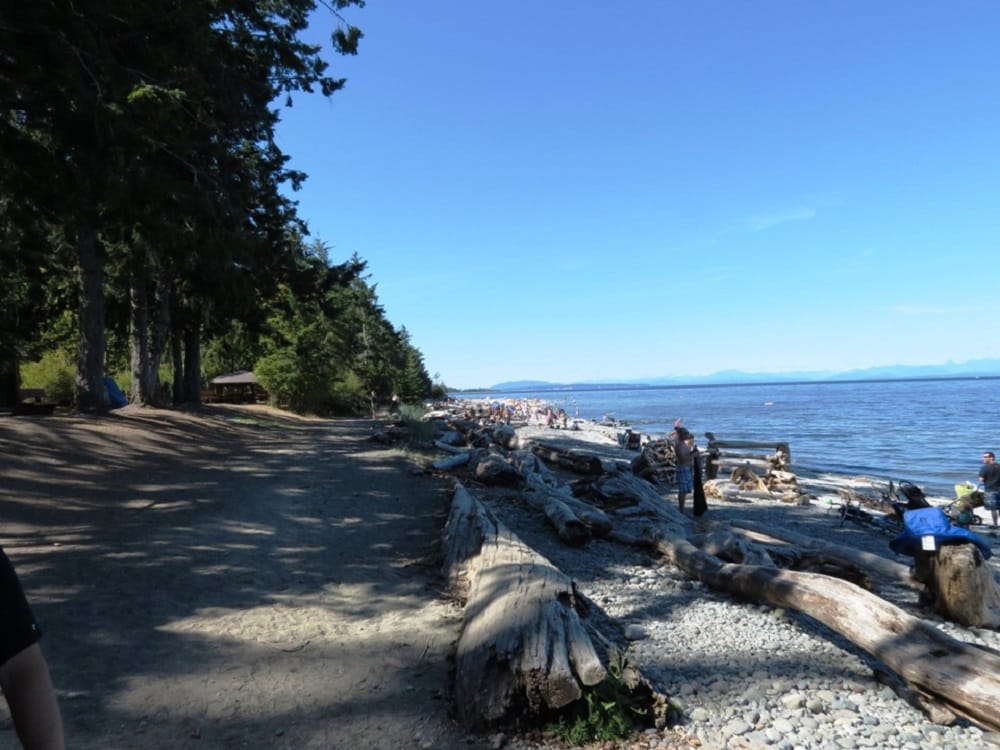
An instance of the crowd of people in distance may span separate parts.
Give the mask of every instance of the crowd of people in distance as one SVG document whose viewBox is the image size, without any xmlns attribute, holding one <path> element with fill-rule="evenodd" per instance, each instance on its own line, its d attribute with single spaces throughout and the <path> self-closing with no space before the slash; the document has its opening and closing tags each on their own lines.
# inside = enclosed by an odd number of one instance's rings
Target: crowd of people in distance
<svg viewBox="0 0 1000 750">
<path fill-rule="evenodd" d="M 569 416 L 564 408 L 557 408 L 545 402 L 520 398 L 508 402 L 495 400 L 490 403 L 484 415 L 480 409 L 476 416 L 493 424 L 507 424 L 518 423 L 567 429 L 569 425 Z"/>
</svg>

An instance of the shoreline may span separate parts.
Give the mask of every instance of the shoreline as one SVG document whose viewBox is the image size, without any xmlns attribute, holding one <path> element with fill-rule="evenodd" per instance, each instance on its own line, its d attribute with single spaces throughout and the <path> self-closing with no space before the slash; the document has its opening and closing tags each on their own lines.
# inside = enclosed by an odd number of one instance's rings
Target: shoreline
<svg viewBox="0 0 1000 750">
<path fill-rule="evenodd" d="M 598 537 L 577 548 L 564 545 L 539 513 L 522 500 L 516 490 L 482 486 L 474 492 L 512 532 L 573 580 L 581 593 L 594 605 L 593 616 L 605 627 L 612 642 L 627 653 L 630 661 L 683 711 L 681 723 L 615 747 L 631 750 L 667 750 L 695 746 L 733 750 L 758 746 L 797 750 L 942 747 L 972 750 L 999 743 L 999 736 L 961 718 L 950 727 L 936 724 L 897 695 L 879 676 L 885 669 L 873 655 L 804 613 L 756 601 L 746 601 L 713 589 L 656 557 Z M 708 514 L 692 522 L 695 532 L 706 534 L 742 523 L 774 529 L 879 556 L 908 566 L 913 559 L 893 553 L 888 544 L 895 534 L 841 521 L 836 509 L 823 501 L 841 488 L 869 489 L 870 479 L 827 473 L 797 476 L 812 497 L 807 504 L 790 504 L 772 497 L 708 498 Z M 576 419 L 572 429 L 518 424 L 517 437 L 590 452 L 612 462 L 626 461 L 638 454 L 618 446 L 615 426 Z M 917 592 L 903 583 L 879 580 L 877 595 L 953 638 L 991 650 L 1000 650 L 1000 632 L 950 623 L 920 606 Z M 509 750 L 540 750 L 553 747 L 544 736 L 508 737 Z M 633 535 L 643 522 L 638 518 L 612 512 L 614 523 Z M 1000 550 L 995 532 L 984 536 L 996 553 L 987 562 L 995 578 L 1000 573 Z M 674 488 L 656 486 L 665 503 L 673 502 Z"/>
<path fill-rule="evenodd" d="M 618 437 L 627 429 L 631 429 L 641 435 L 641 444 L 645 445 L 649 440 L 660 439 L 653 434 L 636 429 L 631 423 L 568 416 L 567 427 L 556 426 L 548 427 L 529 417 L 522 419 L 512 419 L 508 424 L 520 433 L 528 434 L 538 439 L 565 441 L 574 438 L 581 443 L 602 445 L 609 450 L 609 456 L 623 460 L 637 456 L 637 451 L 622 449 L 620 454 L 616 452 Z M 865 474 L 850 474 L 833 470 L 808 468 L 797 466 L 794 460 L 796 446 L 790 445 L 793 460 L 787 470 L 794 474 L 805 491 L 817 500 L 830 496 L 839 504 L 838 490 L 844 488 L 863 493 L 871 492 L 878 493 L 879 489 L 887 486 L 891 479 Z M 453 407 L 475 412 L 481 423 L 489 418 L 491 405 L 499 400 L 487 399 L 455 399 L 449 402 Z M 935 505 L 946 505 L 956 500 L 955 496 L 932 492 L 924 487 L 928 501 Z M 541 398 L 523 398 L 514 400 L 528 404 L 531 409 L 544 409 L 553 405 Z M 695 441 L 699 448 L 704 449 L 704 438 Z M 982 518 L 982 509 L 977 509 Z"/>
</svg>

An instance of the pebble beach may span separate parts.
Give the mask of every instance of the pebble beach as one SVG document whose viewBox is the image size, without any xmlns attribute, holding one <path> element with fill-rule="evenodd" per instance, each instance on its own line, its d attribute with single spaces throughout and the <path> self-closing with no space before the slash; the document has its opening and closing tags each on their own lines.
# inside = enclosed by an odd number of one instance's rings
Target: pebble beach
<svg viewBox="0 0 1000 750">
<path fill-rule="evenodd" d="M 689 579 L 679 570 L 641 551 L 596 538 L 581 549 L 561 544 L 536 511 L 518 501 L 516 491 L 492 489 L 479 496 L 504 523 L 573 580 L 597 608 L 603 627 L 626 651 L 629 660 L 683 712 L 683 722 L 663 730 L 651 730 L 630 742 L 594 746 L 632 750 L 695 747 L 714 749 L 773 748 L 784 750 L 851 750 L 855 748 L 948 749 L 967 750 L 1000 746 L 1000 736 L 960 718 L 952 727 L 935 724 L 879 680 L 877 659 L 808 616 L 766 604 L 741 601 Z M 842 522 L 831 501 L 839 487 L 865 486 L 866 478 L 826 475 L 799 478 L 811 501 L 797 506 L 763 499 L 729 501 L 710 497 L 704 527 L 747 521 L 850 546 L 909 565 L 909 558 L 897 556 L 887 547 L 891 536 Z M 569 430 L 530 425 L 518 428 L 519 437 L 579 447 L 611 462 L 627 461 L 635 454 L 618 446 L 616 426 L 575 420 Z M 1000 636 L 994 631 L 962 627 L 918 607 L 916 591 L 906 586 L 882 585 L 877 594 L 958 639 L 1000 651 Z M 503 746 L 520 750 L 554 747 L 552 737 L 510 738 Z M 981 535 L 1000 551 L 995 533 L 985 529 Z M 989 560 L 996 576 L 999 554 Z M 664 502 L 673 502 L 673 493 L 665 488 Z M 628 524 L 636 521 L 621 517 L 616 523 Z"/>
</svg>

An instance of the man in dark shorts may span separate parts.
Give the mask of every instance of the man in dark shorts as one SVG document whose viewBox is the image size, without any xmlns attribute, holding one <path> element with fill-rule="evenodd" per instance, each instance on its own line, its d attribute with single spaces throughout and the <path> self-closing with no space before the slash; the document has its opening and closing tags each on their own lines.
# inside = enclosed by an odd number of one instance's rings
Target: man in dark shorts
<svg viewBox="0 0 1000 750">
<path fill-rule="evenodd" d="M 63 726 L 58 704 L 45 659 L 38 642 L 41 636 L 41 632 L 32 614 L 13 566 L 4 552 L 0 548 L 0 687 L 8 704 L 18 737 L 25 750 L 64 750 Z"/>
<path fill-rule="evenodd" d="M 980 470 L 978 480 L 983 485 L 984 491 L 984 507 L 990 511 L 992 516 L 992 527 L 997 529 L 998 521 L 998 513 L 1000 513 L 1000 464 L 996 464 L 994 452 L 986 451 L 983 455 L 984 463 Z"/>
</svg>

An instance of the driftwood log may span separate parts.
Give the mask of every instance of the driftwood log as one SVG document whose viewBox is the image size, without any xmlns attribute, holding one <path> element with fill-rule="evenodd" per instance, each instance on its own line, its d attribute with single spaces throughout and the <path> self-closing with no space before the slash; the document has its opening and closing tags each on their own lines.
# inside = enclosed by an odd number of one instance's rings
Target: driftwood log
<svg viewBox="0 0 1000 750">
<path fill-rule="evenodd" d="M 584 454 L 542 443 L 535 443 L 530 446 L 531 451 L 540 458 L 551 463 L 579 474 L 586 475 L 600 475 L 604 470 L 602 462 L 597 456 Z"/>
<path fill-rule="evenodd" d="M 594 492 L 613 500 L 614 513 L 648 515 L 653 527 L 634 541 L 653 546 L 665 559 L 708 586 L 745 598 L 797 610 L 819 621 L 868 652 L 900 678 L 895 691 L 927 712 L 931 720 L 946 722 L 961 714 L 988 730 L 1000 731 L 1000 655 L 955 639 L 853 583 L 820 573 L 778 568 L 782 555 L 755 552 L 751 539 L 735 542 L 714 536 L 708 544 L 710 550 L 743 562 L 728 562 L 691 543 L 692 524 L 648 482 L 618 468 L 589 480 Z M 459 485 L 456 490 L 445 538 L 451 539 L 446 564 L 449 580 L 467 585 L 466 622 L 458 647 L 456 686 L 460 717 L 466 725 L 482 727 L 501 719 L 517 707 L 561 707 L 581 697 L 583 687 L 597 683 L 607 674 L 575 610 L 579 599 L 572 583 L 543 558 L 524 546 Z M 969 545 L 956 545 L 946 553 L 920 562 L 923 577 L 942 591 L 948 591 L 958 570 L 965 570 L 959 601 L 979 597 L 985 602 L 980 612 L 961 614 L 955 619 L 997 628 L 1000 598 L 991 574 Z M 904 582 L 903 567 L 884 559 L 873 566 L 873 559 L 819 543 L 811 552 L 842 567 L 871 568 L 894 583 Z M 532 452 L 565 468 L 597 475 L 598 458 L 535 445 Z M 529 482 L 535 491 L 570 507 L 550 476 L 541 471 Z M 787 538 L 787 531 L 769 533 Z"/>
<path fill-rule="evenodd" d="M 575 497 L 567 486 L 533 453 L 526 451 L 514 451 L 511 455 L 511 462 L 524 479 L 526 491 L 524 497 L 529 504 L 542 510 L 563 541 L 572 545 L 588 541 L 590 536 L 605 537 L 610 533 L 613 524 L 609 516 L 600 509 Z M 584 530 L 582 535 L 579 530 L 581 524 Z"/>
<path fill-rule="evenodd" d="M 458 482 L 445 531 L 445 573 L 451 592 L 465 600 L 464 625 L 456 649 L 455 694 L 459 719 L 468 727 L 484 728 L 509 716 L 515 709 L 536 713 L 546 708 L 561 708 L 582 697 L 584 687 L 598 684 L 608 675 L 578 614 L 579 598 L 572 582 L 543 557 L 526 546 Z"/>
<path fill-rule="evenodd" d="M 805 613 L 839 633 L 874 656 L 930 701 L 936 702 L 992 731 L 1000 730 L 1000 656 L 952 638 L 933 626 L 853 584 L 827 575 L 783 570 L 769 566 L 726 563 L 692 545 L 687 539 L 667 536 L 657 544 L 665 558 L 710 587 L 749 599 L 760 600 Z"/>
<path fill-rule="evenodd" d="M 935 553 L 918 553 L 914 559 L 914 578 L 927 587 L 927 596 L 933 609 L 945 617 L 966 626 L 995 629 L 1000 628 L 1000 591 L 991 570 L 983 558 L 982 552 L 973 544 L 942 545 Z"/>
<path fill-rule="evenodd" d="M 823 574 L 783 570 L 772 566 L 728 563 L 694 546 L 687 538 L 687 522 L 649 484 L 635 477 L 632 483 L 624 476 L 613 477 L 620 487 L 628 486 L 635 491 L 636 509 L 656 517 L 661 534 L 656 535 L 655 548 L 670 562 L 710 587 L 748 599 L 797 610 L 819 621 L 879 659 L 921 697 L 921 705 L 935 707 L 927 712 L 930 719 L 960 714 L 992 731 L 1000 731 L 1000 656 L 955 639 L 853 583 Z"/>
<path fill-rule="evenodd" d="M 909 566 L 888 559 L 884 557 L 847 546 L 797 534 L 783 528 L 777 529 L 746 521 L 735 521 L 730 524 L 737 530 L 751 533 L 754 540 L 767 542 L 772 539 L 784 541 L 794 546 L 798 549 L 816 553 L 838 564 L 852 565 L 890 584 L 900 584 L 912 587 L 916 585 Z"/>
</svg>

